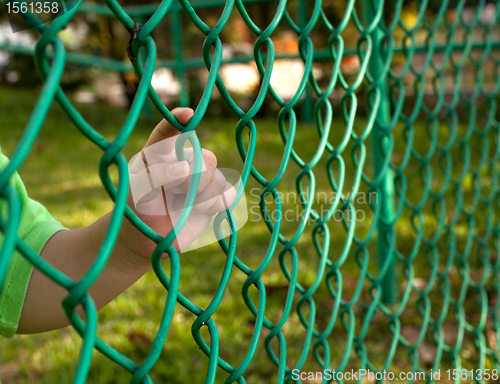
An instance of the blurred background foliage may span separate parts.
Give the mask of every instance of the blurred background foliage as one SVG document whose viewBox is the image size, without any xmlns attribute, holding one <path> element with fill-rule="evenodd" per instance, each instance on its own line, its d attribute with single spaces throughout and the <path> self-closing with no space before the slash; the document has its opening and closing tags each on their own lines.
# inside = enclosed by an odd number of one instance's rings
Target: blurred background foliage
<svg viewBox="0 0 500 384">
<path fill-rule="evenodd" d="M 67 30 L 60 33 L 69 50 L 124 62 L 129 62 L 125 49 L 130 38 L 129 32 L 114 18 L 90 13 L 78 13 Z M 7 60 L 0 61 L 0 84 L 10 87 L 31 88 L 42 85 L 39 76 L 33 69 L 33 60 L 31 56 L 19 53 L 1 51 L 9 56 Z M 227 27 L 222 30 L 220 36 L 228 51 L 235 55 L 241 54 L 253 56 L 252 47 L 256 38 L 236 11 L 232 15 Z M 89 67 L 67 62 L 61 85 L 67 91 L 85 90 L 92 89 L 95 77 L 106 77 L 108 72 L 97 65 Z M 184 58 L 200 58 L 202 45 L 205 37 L 189 20 L 185 14 L 180 12 Z M 172 39 L 172 22 L 170 14 L 160 24 L 152 34 L 157 46 L 159 59 L 166 60 L 175 59 L 175 49 Z M 292 33 L 283 19 L 271 37 L 275 43 L 278 54 L 298 55 L 297 46 L 298 36 Z M 261 1 L 244 5 L 255 24 L 263 29 L 269 24 L 277 7 L 277 1 Z M 322 6 L 326 16 L 334 27 L 339 25 L 346 10 L 346 1 L 324 0 Z M 187 69 L 186 73 L 190 100 L 197 100 L 206 80 L 201 69 Z M 401 12 L 401 20 L 408 28 L 414 24 L 421 0 L 405 0 Z M 330 34 L 324 23 L 318 23 L 309 35 L 317 49 L 327 48 Z M 119 74 L 129 105 L 134 96 L 137 80 L 133 73 L 121 72 Z M 360 34 L 351 19 L 342 34 L 346 49 L 355 48 Z M 223 6 L 205 8 L 197 8 L 197 14 L 210 26 L 214 26 L 218 19 Z M 323 85 L 328 82 L 331 63 L 329 58 L 315 60 L 315 67 L 323 73 L 318 84 Z M 428 0 L 425 14 L 426 20 L 430 25 L 442 5 L 442 1 Z M 290 0 L 287 5 L 288 11 L 294 21 L 300 25 L 299 0 Z M 6 8 L 0 5 L 0 25 L 5 26 L 0 31 L 0 44 L 9 32 L 8 28 Z M 394 17 L 397 0 L 385 1 L 385 22 L 390 23 Z M 123 0 L 122 6 L 156 4 L 155 0 L 139 1 L 135 0 Z M 401 45 L 405 34 L 399 26 L 393 33 L 396 46 Z M 256 86 L 251 94 L 236 95 L 236 99 L 253 99 L 258 91 Z M 447 7 L 451 17 L 458 1 L 449 0 Z M 39 34 L 33 28 L 22 32 L 32 36 L 33 43 Z M 347 70 L 347 77 L 354 77 L 358 69 L 355 65 L 351 71 Z M 274 115 L 277 110 L 264 108 L 262 114 Z M 480 0 L 468 0 L 466 5 L 473 6 L 478 4 Z M 424 43 L 425 35 L 417 35 L 418 43 Z M 88 0 L 85 4 L 94 3 L 103 4 L 102 0 Z M 395 62 L 404 63 L 404 58 L 396 55 Z M 444 24 L 440 26 L 443 37 L 447 31 Z M 142 17 L 137 20 L 144 23 L 148 18 Z M 193 5 L 204 1 L 193 0 Z M 172 105 L 178 104 L 178 100 L 172 100 Z M 220 108 L 225 108 L 224 103 L 220 103 Z M 359 1 L 354 8 L 359 9 Z M 304 20 L 310 15 L 305 15 Z"/>
</svg>

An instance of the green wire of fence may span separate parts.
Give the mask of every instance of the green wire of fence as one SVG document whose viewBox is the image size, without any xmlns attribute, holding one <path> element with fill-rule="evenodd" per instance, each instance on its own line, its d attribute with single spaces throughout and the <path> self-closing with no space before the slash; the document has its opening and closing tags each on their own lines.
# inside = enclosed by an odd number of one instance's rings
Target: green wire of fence
<svg viewBox="0 0 500 384">
<path fill-rule="evenodd" d="M 131 62 L 140 83 L 130 111 L 115 140 L 109 142 L 85 121 L 60 87 L 67 52 L 57 33 L 67 26 L 84 1 L 67 2 L 68 12 L 47 25 L 37 26 L 40 36 L 34 54 L 36 67 L 45 84 L 11 162 L 0 174 L 0 196 L 8 201 L 9 216 L 0 223 L 5 236 L 0 255 L 0 283 L 3 278 L 14 247 L 46 275 L 69 291 L 63 305 L 67 315 L 83 341 L 74 383 L 85 383 L 95 348 L 131 374 L 131 383 L 151 383 L 148 373 L 158 361 L 163 344 L 168 345 L 168 332 L 177 302 L 197 317 L 191 326 L 192 337 L 209 360 L 205 383 L 213 383 L 221 370 L 227 372 L 224 383 L 245 383 L 245 374 L 262 343 L 271 364 L 277 367 L 276 383 L 299 382 L 292 373 L 310 367 L 305 362 L 313 356 L 318 371 L 333 369 L 339 373 L 355 368 L 380 372 L 397 368 L 396 355 L 403 349 L 410 372 L 437 370 L 447 361 L 448 367 L 459 369 L 470 367 L 461 351 L 473 347 L 475 369 L 500 369 L 499 316 L 499 174 L 500 144 L 498 123 L 500 14 L 500 2 L 476 1 L 468 14 L 465 0 L 456 1 L 453 17 L 449 15 L 450 1 L 416 1 L 412 26 L 405 23 L 401 14 L 406 1 L 344 1 L 342 18 L 334 25 L 327 16 L 322 0 L 309 1 L 299 24 L 289 13 L 290 1 L 278 0 L 271 22 L 264 28 L 255 25 L 242 0 L 227 0 L 216 24 L 210 29 L 187 0 L 161 2 L 141 29 L 116 0 L 104 0 L 108 8 L 133 36 L 129 53 L 136 58 L 143 46 L 145 57 Z M 128 180 L 127 162 L 121 151 L 135 126 L 147 97 L 164 117 L 182 132 L 196 131 L 206 112 L 215 87 L 239 120 L 235 127 L 235 145 L 242 158 L 242 184 L 245 188 L 251 176 L 261 185 L 260 211 L 270 232 L 270 242 L 257 267 L 253 270 L 237 257 L 237 237 L 245 237 L 245 228 L 219 243 L 227 259 L 215 294 L 207 307 L 202 309 L 179 292 L 180 259 L 173 246 L 174 230 L 163 239 L 138 219 L 127 206 Z M 81 133 L 104 151 L 98 168 L 101 181 L 115 204 L 111 223 L 95 262 L 81 281 L 73 282 L 32 252 L 15 233 L 19 220 L 19 200 L 7 181 L 28 156 L 54 100 L 58 103 Z M 96 337 L 97 313 L 87 291 L 105 266 L 124 216 L 158 245 L 152 256 L 152 268 L 168 293 L 161 322 L 148 357 L 139 365 Z M 185 127 L 179 124 L 150 85 L 157 59 L 156 46 L 151 34 L 172 8 L 180 6 L 196 28 L 206 36 L 201 53 L 209 76 L 191 122 Z M 233 12 L 238 12 L 256 38 L 253 54 L 261 79 L 257 95 L 251 107 L 244 111 L 228 92 L 219 74 L 223 50 L 219 36 Z M 253 333 L 242 361 L 234 367 L 220 357 L 219 330 L 213 318 L 224 296 L 234 266 L 247 276 L 242 288 L 243 300 L 254 317 Z M 276 55 L 272 35 L 281 24 L 296 32 L 304 72 L 295 95 L 287 101 L 270 84 Z M 276 122 L 283 141 L 283 157 L 272 178 L 267 180 L 253 165 L 260 127 L 253 120 L 268 94 L 280 107 Z M 313 113 L 318 146 L 309 161 L 300 157 L 295 136 L 300 126 L 295 112 L 308 88 L 315 101 Z M 277 258 L 289 284 L 279 319 L 273 323 L 266 315 L 266 287 L 261 277 L 273 258 Z M 290 236 L 285 236 L 280 186 L 292 161 L 301 168 L 294 181 L 303 211 Z M 320 24 L 328 30 L 328 56 L 332 72 L 326 84 L 319 83 L 314 72 L 316 47 L 311 31 Z M 381 199 L 370 203 L 371 217 L 361 231 L 355 220 L 333 221 L 336 212 L 356 212 L 356 195 L 361 191 L 373 192 Z M 287 354 L 286 324 L 295 309 L 305 334 L 298 359 L 291 364 Z M 341 66 L 348 24 L 354 26 L 358 35 L 355 51 L 361 62 L 355 76 L 344 75 Z M 299 283 L 300 264 L 312 260 L 297 247 L 309 232 L 312 237 L 310 246 L 317 253 L 315 277 L 307 286 Z M 314 208 L 317 173 L 326 172 L 334 197 L 325 215 Z M 319 305 L 314 297 L 322 283 L 329 292 L 329 317 L 321 327 L 317 324 Z M 373 352 L 371 327 L 382 320 L 386 327 L 387 350 Z M 426 339 L 435 344 L 434 362 L 424 367 L 420 351 Z M 335 114 L 342 117 L 344 133 L 339 143 L 330 141 Z M 420 320 L 417 336 L 410 339 L 403 330 L 411 309 L 411 318 Z M 168 277 L 159 261 L 161 253 L 168 252 L 171 271 Z M 116 164 L 119 174 L 118 186 L 113 185 L 107 169 Z M 221 214 L 216 219 L 216 232 L 224 219 L 235 229 L 231 215 Z M 488 381 L 467 371 L 468 378 L 459 377 L 453 381 Z M 450 341 L 447 331 L 451 318 L 456 324 L 456 337 Z M 334 90 L 341 90 L 339 110 L 331 101 Z M 74 310 L 81 303 L 87 315 L 84 323 Z M 201 145 L 192 134 L 198 168 Z M 418 276 L 422 264 L 429 271 L 424 283 Z M 366 99 L 365 116 L 360 120 L 361 109 L 359 95 Z M 356 275 L 345 267 L 350 260 L 355 260 Z M 203 339 L 200 328 L 207 327 L 211 340 Z M 354 279 L 353 290 L 346 292 L 347 279 Z M 374 363 L 374 352 L 383 355 L 382 363 Z M 354 173 L 352 186 L 346 184 L 348 172 Z M 187 204 L 194 201 L 194 181 Z M 255 287 L 258 301 L 252 300 L 251 288 Z M 181 227 L 186 221 L 188 212 L 180 220 Z M 427 17 L 432 2 L 433 17 Z M 340 236 L 342 244 L 333 243 Z"/>
</svg>

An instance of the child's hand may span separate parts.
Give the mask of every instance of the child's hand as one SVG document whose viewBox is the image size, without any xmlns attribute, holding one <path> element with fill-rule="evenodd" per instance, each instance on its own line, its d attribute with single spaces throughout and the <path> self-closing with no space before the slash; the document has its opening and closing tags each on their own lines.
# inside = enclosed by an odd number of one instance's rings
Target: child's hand
<svg viewBox="0 0 500 384">
<path fill-rule="evenodd" d="M 131 184 L 137 183 L 144 193 L 140 193 L 140 198 L 135 205 L 133 197 L 129 195 L 128 204 L 145 223 L 163 237 L 172 229 L 184 202 L 192 171 L 192 150 L 186 149 L 185 154 L 188 162 L 178 162 L 172 143 L 176 139 L 164 140 L 180 133 L 163 119 L 154 129 L 143 151 L 150 154 L 147 166 L 149 175 L 141 156 L 137 156 L 130 168 Z M 151 268 L 150 258 L 156 245 L 133 226 L 128 220 L 124 218 L 118 239 L 106 265 L 95 282 L 88 291 L 92 297 L 97 309 L 101 308 L 126 289 Z M 46 243 L 41 253 L 42 258 L 74 281 L 79 281 L 93 264 L 107 233 L 111 217 L 111 211 L 87 227 L 58 232 Z M 183 250 L 199 236 L 210 222 L 214 214 L 227 208 L 232 204 L 236 196 L 235 188 L 230 185 L 220 171 L 216 170 L 217 161 L 215 155 L 207 150 L 202 150 L 205 167 L 202 171 L 197 197 L 188 221 L 174 243 L 177 250 Z M 31 333 L 42 332 L 60 328 L 69 323 L 61 304 L 69 292 L 48 278 L 39 270 L 35 268 L 30 281 L 17 333 Z M 193 115 L 193 110 L 179 108 L 171 111 L 181 124 L 187 124 Z M 154 179 L 155 190 L 151 191 L 150 179 Z M 81 308 L 77 307 L 78 312 L 82 315 Z"/>
<path fill-rule="evenodd" d="M 193 169 L 193 148 L 185 148 L 186 161 L 178 161 L 174 145 L 179 132 L 163 119 L 154 129 L 142 151 L 131 162 L 129 169 L 131 190 L 128 203 L 140 219 L 162 236 L 166 235 L 177 221 L 186 199 Z M 226 209 L 232 204 L 236 196 L 236 190 L 216 168 L 217 164 L 216 156 L 210 151 L 203 148 L 202 171 L 196 199 L 191 214 L 182 231 L 178 233 L 174 245 L 177 251 L 186 249 L 204 230 L 210 222 L 213 215 Z M 127 260 L 133 263 L 148 263 L 156 244 L 140 233 L 129 221 L 125 219 L 120 232 L 120 239 L 132 253 L 134 260 Z M 194 114 L 193 110 L 186 108 L 178 108 L 171 111 L 181 124 L 186 125 Z"/>
</svg>

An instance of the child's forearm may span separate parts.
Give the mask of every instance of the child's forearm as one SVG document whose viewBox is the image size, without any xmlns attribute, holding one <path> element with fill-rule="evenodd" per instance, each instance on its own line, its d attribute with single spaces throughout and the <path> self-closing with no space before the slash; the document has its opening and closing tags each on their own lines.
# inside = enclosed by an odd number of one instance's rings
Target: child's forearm
<svg viewBox="0 0 500 384">
<path fill-rule="evenodd" d="M 58 232 L 47 242 L 41 253 L 41 257 L 76 282 L 88 271 L 94 260 L 104 239 L 111 215 L 110 212 L 90 226 L 84 228 Z M 62 307 L 62 301 L 69 293 L 35 268 L 32 275 L 29 285 L 17 333 L 25 334 L 42 332 L 61 328 L 70 324 Z M 136 281 L 150 269 L 150 261 L 131 252 L 123 242 L 118 238 L 107 265 L 89 291 L 98 309 L 102 308 Z M 77 311 L 83 318 L 83 312 L 80 306 Z"/>
</svg>

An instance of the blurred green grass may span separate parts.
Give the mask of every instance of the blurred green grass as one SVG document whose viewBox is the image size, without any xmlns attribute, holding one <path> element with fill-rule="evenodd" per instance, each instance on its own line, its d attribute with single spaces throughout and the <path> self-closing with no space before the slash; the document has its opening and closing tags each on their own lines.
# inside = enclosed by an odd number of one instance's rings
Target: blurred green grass
<svg viewBox="0 0 500 384">
<path fill-rule="evenodd" d="M 84 227 L 112 209 L 113 205 L 102 186 L 97 173 L 98 164 L 102 151 L 90 142 L 74 127 L 61 109 L 54 105 L 28 159 L 19 171 L 31 197 L 43 203 L 56 218 L 69 228 Z M 99 313 L 98 335 L 111 346 L 138 363 L 146 357 L 160 321 L 166 294 L 153 273 L 149 273 Z M 0 340 L 0 377 L 4 377 L 4 383 L 39 383 L 70 382 L 75 369 L 81 341 L 74 331 L 69 328 L 41 335 L 17 336 L 10 340 Z M 152 381 L 173 383 L 204 382 L 208 360 L 192 339 L 190 328 L 195 316 L 178 306 L 161 358 L 151 372 Z M 213 317 L 219 327 L 221 356 L 235 367 L 241 362 L 246 352 L 253 330 L 254 319 L 241 298 L 241 288 L 246 276 L 234 267 L 231 280 L 221 305 Z M 182 265 L 180 291 L 203 309 L 208 305 L 217 287 L 226 260 L 217 243 L 180 256 Z M 10 157 L 18 143 L 37 97 L 34 91 L 0 89 L 0 142 L 3 153 Z M 219 166 L 241 170 L 242 162 L 234 143 L 235 118 L 203 119 L 197 132 L 203 146 L 218 155 Z M 283 145 L 275 119 L 257 119 L 258 137 L 254 165 L 268 181 L 274 176 L 283 157 Z M 250 220 L 238 235 L 237 256 L 252 269 L 258 266 L 269 245 L 270 234 L 262 221 L 254 222 L 250 213 Z M 110 141 L 116 136 L 126 116 L 126 110 L 101 104 L 77 106 L 86 120 Z M 270 265 L 262 277 L 267 289 L 266 317 L 275 322 L 281 317 L 287 282 L 280 269 L 278 259 L 279 246 Z M 369 334 L 365 341 L 371 361 L 380 367 L 384 360 L 390 340 L 390 331 L 387 318 L 378 313 L 372 321 Z M 319 260 L 312 243 L 310 224 L 296 246 L 300 256 L 299 283 L 308 288 L 315 279 Z M 92 383 L 128 382 L 131 375 L 96 352 L 88 380 Z M 278 371 L 265 354 L 262 336 L 256 357 L 244 375 L 248 383 L 273 382 Z M 305 334 L 295 311 L 283 329 L 287 339 L 287 361 L 291 367 L 299 358 Z M 299 123 L 294 148 L 306 162 L 313 157 L 319 142 L 316 128 Z M 354 243 L 341 270 L 344 277 L 343 299 L 349 301 L 356 289 L 360 268 L 355 257 L 356 247 Z M 155 124 L 142 117 L 123 151 L 128 159 L 141 149 Z M 398 251 L 408 257 L 417 237 L 410 225 L 410 212 L 405 211 L 396 228 L 398 233 Z M 323 282 L 315 297 L 317 307 L 317 327 L 322 330 L 327 324 L 334 303 Z M 332 366 L 339 363 L 344 353 L 347 335 L 339 319 L 330 338 Z M 333 220 L 329 225 L 331 233 L 330 258 L 335 263 L 345 242 L 346 231 L 341 223 Z M 422 184 L 418 174 L 419 164 L 412 159 L 407 168 L 409 186 L 407 200 L 418 201 L 422 195 Z M 291 162 L 278 188 L 287 198 L 295 189 L 295 177 L 300 168 Z M 420 326 L 423 320 L 417 309 L 417 295 L 412 294 L 404 317 L 404 326 Z M 372 210 L 365 201 L 355 205 L 366 214 L 366 219 L 357 223 L 355 235 L 362 238 L 368 234 L 373 218 Z M 332 192 L 325 170 L 326 152 L 315 170 L 317 192 Z M 342 191 L 349 193 L 354 181 L 354 167 L 351 142 L 344 153 L 346 164 L 346 181 Z M 424 124 L 415 124 L 415 148 L 422 153 L 430 148 Z M 357 310 L 356 328 L 358 332 L 370 299 L 366 280 Z M 422 251 L 414 264 L 416 277 L 424 279 L 430 277 L 429 262 Z M 408 348 L 398 347 L 398 355 L 393 362 L 393 371 L 409 369 Z M 330 136 L 332 145 L 340 143 L 345 130 L 345 124 L 340 117 L 334 120 Z M 252 179 L 246 189 L 250 212 L 258 203 L 256 196 L 262 187 Z M 426 236 L 432 236 L 437 224 L 430 207 L 424 214 Z M 369 272 L 376 274 L 376 237 L 366 246 L 370 255 Z M 297 221 L 283 221 L 282 233 L 290 238 L 297 229 Z M 395 130 L 396 147 L 401 149 L 406 147 L 402 126 Z M 369 144 L 363 171 L 370 176 L 373 172 Z M 476 360 L 472 337 L 466 338 L 464 350 Z M 460 274 L 453 269 L 452 293 L 460 289 Z M 360 133 L 366 127 L 364 117 L 355 120 L 354 132 Z M 320 370 L 310 354 L 303 370 Z M 479 307 L 472 295 L 467 304 L 472 317 Z M 436 294 L 432 306 L 434 317 L 443 298 Z M 298 203 L 284 200 L 284 209 L 296 210 Z M 352 351 L 349 366 L 358 367 L 359 359 Z M 436 190 L 440 186 L 439 170 L 437 166 L 433 186 Z M 448 137 L 444 128 L 439 130 L 439 141 L 444 142 Z M 319 209 L 327 202 L 318 197 L 314 206 Z M 466 237 L 466 233 L 458 236 L 459 250 Z M 459 150 L 452 153 L 455 164 L 459 163 Z M 222 382 L 228 374 L 220 372 L 217 379 Z M 446 195 L 446 201 L 453 205 L 453 195 Z M 438 243 L 439 249 L 446 250 L 446 242 Z M 363 183 L 359 192 L 367 192 L 367 185 Z M 208 332 L 203 328 L 202 335 L 209 341 Z M 401 158 L 396 153 L 392 161 L 398 162 Z M 160 115 L 154 115 L 154 122 L 159 121 Z M 252 298 L 257 302 L 256 292 L 252 292 Z M 443 362 L 452 365 L 445 355 Z M 450 328 L 455 326 L 451 315 Z M 473 192 L 471 186 L 465 197 Z"/>
</svg>

